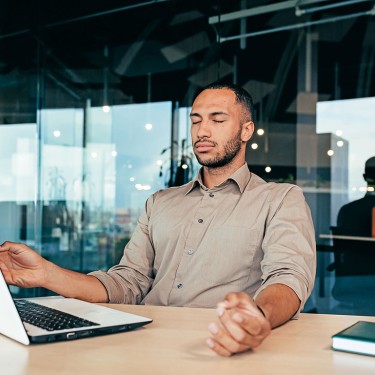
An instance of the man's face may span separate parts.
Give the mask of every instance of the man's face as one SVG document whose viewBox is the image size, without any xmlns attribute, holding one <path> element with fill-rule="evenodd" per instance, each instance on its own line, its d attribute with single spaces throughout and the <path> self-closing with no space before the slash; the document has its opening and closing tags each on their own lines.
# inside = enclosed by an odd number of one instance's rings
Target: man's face
<svg viewBox="0 0 375 375">
<path fill-rule="evenodd" d="M 235 101 L 235 95 L 230 89 L 208 89 L 199 94 L 193 104 L 191 114 L 191 132 L 193 149 L 199 163 L 204 166 L 214 168 L 221 167 L 228 164 L 239 154 L 241 147 L 245 147 L 242 137 L 243 107 Z"/>
</svg>

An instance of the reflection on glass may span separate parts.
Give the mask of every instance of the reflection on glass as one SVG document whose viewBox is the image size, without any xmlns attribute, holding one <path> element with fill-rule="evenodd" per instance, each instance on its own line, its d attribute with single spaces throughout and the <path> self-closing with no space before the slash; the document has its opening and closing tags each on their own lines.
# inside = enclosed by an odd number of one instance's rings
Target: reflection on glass
<svg viewBox="0 0 375 375">
<path fill-rule="evenodd" d="M 375 130 L 374 126 L 375 116 L 375 97 L 364 98 L 345 100 L 337 100 L 317 103 L 317 133 L 331 133 L 344 138 L 337 141 L 341 141 L 338 147 L 342 147 L 341 142 L 345 141 L 348 142 L 350 152 L 348 166 L 348 177 L 349 193 L 348 200 L 360 199 L 361 195 L 359 188 L 364 186 L 362 174 L 364 165 L 366 160 L 373 155 L 375 148 Z"/>
<path fill-rule="evenodd" d="M 319 254 L 321 259 L 330 257 L 330 263 L 326 270 L 333 271 L 333 276 L 329 280 L 329 284 L 333 298 L 329 302 L 329 312 L 341 314 L 373 315 L 375 310 L 375 301 L 373 297 L 375 290 L 375 240 L 372 236 L 372 211 L 375 204 L 375 197 L 372 191 L 375 184 L 375 160 L 373 156 L 375 148 L 375 135 L 373 126 L 375 117 L 375 98 L 365 98 L 317 103 L 317 129 L 320 137 L 331 137 L 330 150 L 326 153 L 331 157 L 330 172 L 331 179 L 326 201 L 330 204 L 318 206 L 318 211 L 330 214 L 330 228 L 318 231 L 318 235 L 330 232 L 328 249 L 329 253 Z M 321 269 L 318 277 L 324 277 Z M 319 195 L 325 195 L 322 190 Z M 327 217 L 327 214 L 319 216 Z M 321 224 L 319 229 L 324 228 Z"/>
<path fill-rule="evenodd" d="M 0 180 L 0 242 L 7 240 L 19 242 L 22 241 L 34 246 L 35 231 L 34 222 L 34 201 L 36 194 L 36 161 L 37 157 L 36 130 L 36 124 L 14 124 L 10 125 L 0 125 L 0 137 L 1 141 L 0 154 L 0 169 L 2 172 L 2 177 Z"/>
<path fill-rule="evenodd" d="M 171 167 L 169 155 L 162 155 L 162 150 L 171 146 L 172 106 L 170 102 L 113 106 L 110 111 L 104 112 L 102 107 L 88 108 L 85 113 L 83 109 L 46 109 L 40 111 L 41 131 L 39 145 L 36 124 L 0 126 L 0 135 L 3 145 L 0 151 L 0 164 L 3 174 L 0 184 L 0 203 L 2 214 L 0 220 L 0 239 L 27 243 L 36 249 L 40 249 L 43 256 L 67 268 L 85 272 L 95 269 L 106 269 L 116 263 L 122 255 L 123 249 L 133 231 L 145 201 L 153 192 L 166 187 L 168 183 L 160 172 L 161 165 L 167 171 Z M 40 223 L 35 212 L 35 201 L 40 201 Z M 37 170 L 37 156 L 40 148 L 41 164 Z M 35 228 L 40 232 L 40 245 L 36 236 Z M 145 127 L 152 117 L 152 127 Z M 40 184 L 38 185 L 38 170 L 40 170 Z"/>
<path fill-rule="evenodd" d="M 191 141 L 190 128 L 191 121 L 190 120 L 190 115 L 191 107 L 183 107 L 179 108 L 178 115 L 178 136 L 175 145 L 178 150 L 177 164 L 176 169 L 175 178 L 170 185 L 177 186 L 184 184 L 193 179 L 198 171 L 200 166 L 195 157 Z"/>
</svg>

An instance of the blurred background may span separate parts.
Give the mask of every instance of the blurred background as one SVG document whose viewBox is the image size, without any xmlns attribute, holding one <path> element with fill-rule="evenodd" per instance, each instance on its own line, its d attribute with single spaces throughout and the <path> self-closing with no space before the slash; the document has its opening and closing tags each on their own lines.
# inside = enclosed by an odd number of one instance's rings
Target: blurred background
<svg viewBox="0 0 375 375">
<path fill-rule="evenodd" d="M 185 183 L 195 176 L 199 168 L 191 150 L 189 112 L 196 91 L 218 79 L 239 84 L 250 92 L 254 98 L 256 132 L 249 144 L 246 158 L 251 170 L 266 180 L 298 184 L 303 190 L 312 212 L 316 231 L 318 262 L 316 287 L 304 311 L 326 313 L 375 314 L 375 235 L 371 231 L 371 210 L 375 205 L 373 194 L 375 179 L 364 178 L 366 160 L 375 155 L 375 1 L 359 0 L 227 1 L 223 0 L 87 1 L 1 0 L 0 9 L 0 242 L 8 240 L 26 243 L 47 258 L 65 267 L 83 272 L 108 268 L 120 259 L 147 197 L 157 190 Z M 363 232 L 343 231 L 337 220 L 341 207 L 360 199 L 362 211 L 351 211 L 350 218 L 361 225 Z M 45 295 L 46 291 L 38 289 L 25 290 L 11 289 L 16 296 Z"/>
</svg>

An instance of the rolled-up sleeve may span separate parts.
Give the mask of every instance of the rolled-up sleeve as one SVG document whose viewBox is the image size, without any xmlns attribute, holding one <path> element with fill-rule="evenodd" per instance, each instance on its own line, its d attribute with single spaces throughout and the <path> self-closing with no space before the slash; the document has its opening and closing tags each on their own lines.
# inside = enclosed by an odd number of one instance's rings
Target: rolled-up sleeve
<svg viewBox="0 0 375 375">
<path fill-rule="evenodd" d="M 153 266 L 155 255 L 154 249 L 149 236 L 149 220 L 152 207 L 154 200 L 154 195 L 147 200 L 145 207 L 138 220 L 136 228 L 130 240 L 124 250 L 124 254 L 118 265 L 111 268 L 106 272 L 102 271 L 91 272 L 89 275 L 96 277 L 104 286 L 107 291 L 109 303 L 140 304 L 151 287 L 154 279 L 153 270 Z"/>
<path fill-rule="evenodd" d="M 275 284 L 284 284 L 291 288 L 296 294 L 301 302 L 299 311 L 302 309 L 313 288 L 314 284 L 316 269 L 316 247 L 314 230 L 310 210 L 304 198 L 302 190 L 298 186 L 293 186 L 277 198 L 278 191 L 274 192 L 262 246 L 264 253 L 264 257 L 261 263 L 262 275 L 262 284 L 255 294 L 254 299 L 263 290 L 270 285 Z"/>
</svg>

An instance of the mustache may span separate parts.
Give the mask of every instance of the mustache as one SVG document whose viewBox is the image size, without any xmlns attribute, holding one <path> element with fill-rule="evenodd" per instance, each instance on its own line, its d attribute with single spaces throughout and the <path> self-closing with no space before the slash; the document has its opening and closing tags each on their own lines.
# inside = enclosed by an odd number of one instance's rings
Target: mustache
<svg viewBox="0 0 375 375">
<path fill-rule="evenodd" d="M 194 147 L 195 147 L 201 143 L 208 143 L 214 146 L 218 145 L 217 144 L 216 142 L 211 141 L 206 138 L 202 138 L 204 139 L 201 139 L 197 141 L 194 143 Z"/>
</svg>

